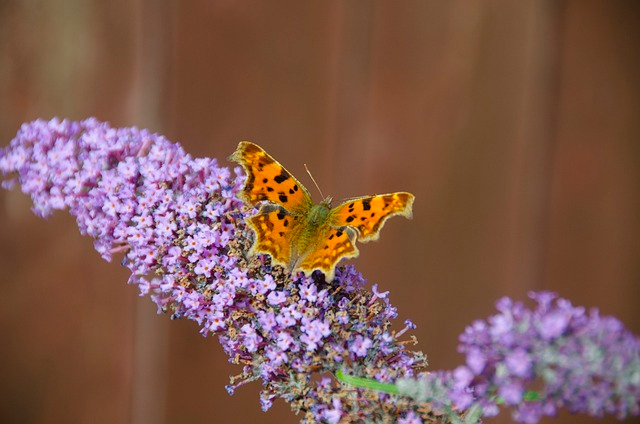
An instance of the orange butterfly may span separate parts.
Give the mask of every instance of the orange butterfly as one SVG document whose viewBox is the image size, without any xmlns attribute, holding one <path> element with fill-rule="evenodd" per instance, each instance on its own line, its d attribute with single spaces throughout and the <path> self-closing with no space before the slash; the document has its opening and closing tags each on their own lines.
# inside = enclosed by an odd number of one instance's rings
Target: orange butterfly
<svg viewBox="0 0 640 424">
<path fill-rule="evenodd" d="M 401 192 L 348 199 L 336 207 L 331 209 L 331 198 L 326 198 L 315 206 L 307 189 L 281 165 L 256 144 L 243 140 L 229 159 L 243 166 L 247 176 L 245 184 L 238 197 L 250 206 L 265 202 L 256 215 L 249 217 L 246 221 L 256 236 L 249 254 L 265 253 L 270 255 L 274 264 L 282 265 L 291 272 L 302 271 L 308 276 L 315 270 L 320 270 L 325 274 L 327 281 L 333 280 L 337 262 L 342 259 L 359 256 L 356 241 L 366 242 L 378 239 L 380 230 L 389 216 L 401 215 L 411 219 L 414 196 L 406 192 Z"/>
</svg>

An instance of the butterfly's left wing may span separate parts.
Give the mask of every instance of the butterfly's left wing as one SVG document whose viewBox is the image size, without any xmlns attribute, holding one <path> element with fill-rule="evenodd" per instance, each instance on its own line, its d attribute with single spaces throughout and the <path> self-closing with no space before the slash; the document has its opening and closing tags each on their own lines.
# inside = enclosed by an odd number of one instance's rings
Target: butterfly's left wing
<svg viewBox="0 0 640 424">
<path fill-rule="evenodd" d="M 311 196 L 303 185 L 279 163 L 268 154 L 259 146 L 250 142 L 244 141 L 239 143 L 236 150 L 228 159 L 238 163 L 243 167 L 248 177 L 242 190 L 238 195 L 244 202 L 252 206 L 262 201 L 268 201 L 280 205 L 290 212 L 297 215 L 306 215 L 313 205 Z"/>
<path fill-rule="evenodd" d="M 358 233 L 358 241 L 365 242 L 378 239 L 379 232 L 388 218 L 397 215 L 401 215 L 411 219 L 412 215 L 412 205 L 415 197 L 412 194 L 405 192 L 397 192 L 388 194 L 368 196 L 350 199 L 339 205 L 331 211 L 331 225 L 334 227 L 342 227 L 347 226 L 355 228 Z"/>
<path fill-rule="evenodd" d="M 266 253 L 271 256 L 273 264 L 280 265 L 290 270 L 298 258 L 298 254 L 294 241 L 305 223 L 305 218 L 297 215 L 292 215 L 282 207 L 270 204 L 264 204 L 257 214 L 250 217 L 246 221 L 257 236 L 250 251 L 250 255 L 261 253 Z"/>
</svg>

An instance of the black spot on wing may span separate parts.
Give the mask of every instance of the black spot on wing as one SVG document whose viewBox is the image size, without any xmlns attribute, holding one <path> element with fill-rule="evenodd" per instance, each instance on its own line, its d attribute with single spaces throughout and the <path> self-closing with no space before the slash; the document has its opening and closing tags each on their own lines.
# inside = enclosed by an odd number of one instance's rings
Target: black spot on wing
<svg viewBox="0 0 640 424">
<path fill-rule="evenodd" d="M 282 194 L 279 195 L 279 200 L 283 203 L 287 203 L 288 201 L 288 197 L 286 195 Z"/>
<path fill-rule="evenodd" d="M 370 210 L 371 208 L 371 199 L 365 199 L 362 201 L 363 209 L 364 210 Z"/>
<path fill-rule="evenodd" d="M 275 181 L 279 184 L 280 184 L 290 178 L 290 175 L 283 169 L 279 175 L 274 178 Z"/>
</svg>

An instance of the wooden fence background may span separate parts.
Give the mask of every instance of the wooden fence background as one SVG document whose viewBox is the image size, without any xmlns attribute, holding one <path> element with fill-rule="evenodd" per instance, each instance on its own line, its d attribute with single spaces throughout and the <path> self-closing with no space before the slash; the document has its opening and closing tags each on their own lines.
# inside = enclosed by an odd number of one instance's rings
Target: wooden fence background
<svg viewBox="0 0 640 424">
<path fill-rule="evenodd" d="M 245 138 L 261 144 L 306 184 L 305 162 L 325 192 L 337 198 L 407 189 L 416 195 L 413 220 L 393 219 L 378 242 L 362 246 L 356 265 L 369 281 L 391 292 L 391 300 L 399 309 L 399 324 L 409 317 L 417 323 L 418 348 L 428 353 L 432 369 L 451 368 L 462 362 L 456 351 L 457 335 L 473 320 L 494 313 L 494 302 L 504 294 L 523 300 L 529 290 L 551 289 L 579 304 L 615 315 L 637 334 L 640 328 L 640 4 L 632 1 L 276 1 L 268 2 L 195 0 L 177 1 L 3 0 L 0 4 L 0 144 L 7 144 L 24 121 L 55 116 L 78 120 L 92 115 L 118 126 L 145 126 L 182 143 L 191 154 L 223 159 Z M 233 370 L 215 339 L 200 337 L 194 324 L 156 315 L 153 303 L 126 284 L 127 272 L 116 263 L 104 263 L 65 212 L 44 221 L 31 214 L 29 200 L 16 190 L 0 192 L 0 265 L 3 272 L 0 301 L 0 421 L 8 423 L 140 423 L 297 422 L 282 401 L 267 413 L 260 412 L 257 383 L 241 388 L 230 398 L 223 388 Z M 558 423 L 593 422 L 563 413 Z M 491 422 L 510 422 L 507 415 Z"/>
</svg>

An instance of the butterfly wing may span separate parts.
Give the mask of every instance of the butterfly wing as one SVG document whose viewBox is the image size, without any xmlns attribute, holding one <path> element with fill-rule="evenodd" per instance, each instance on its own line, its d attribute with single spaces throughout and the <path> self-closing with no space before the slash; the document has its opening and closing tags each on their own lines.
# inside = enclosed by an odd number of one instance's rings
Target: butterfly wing
<svg viewBox="0 0 640 424">
<path fill-rule="evenodd" d="M 239 143 L 238 147 L 228 159 L 238 163 L 243 167 L 247 175 L 247 179 L 242 190 L 238 195 L 245 203 L 252 206 L 262 201 L 268 201 L 280 205 L 293 214 L 305 215 L 313 205 L 312 199 L 306 188 L 281 165 L 259 146 L 250 142 L 244 141 Z"/>
<path fill-rule="evenodd" d="M 303 217 L 291 214 L 282 207 L 270 204 L 265 204 L 256 215 L 249 217 L 246 221 L 256 235 L 256 238 L 250 252 L 250 256 L 259 253 L 266 253 L 271 256 L 273 264 L 281 265 L 287 269 L 291 269 L 298 255 L 294 250 L 295 246 L 294 241 L 305 223 Z"/>
<path fill-rule="evenodd" d="M 343 258 L 357 257 L 359 253 L 355 244 L 357 236 L 356 232 L 353 228 L 347 227 L 339 228 L 328 228 L 319 235 L 313 248 L 295 265 L 295 269 L 304 271 L 307 275 L 311 274 L 314 270 L 319 270 L 324 273 L 327 281 L 332 281 L 334 277 L 336 264 Z"/>
<path fill-rule="evenodd" d="M 415 197 L 411 194 L 406 192 L 397 192 L 388 194 L 368 196 L 350 199 L 339 205 L 331 211 L 332 219 L 332 226 L 337 228 L 346 226 L 355 228 L 358 233 L 358 241 L 365 242 L 378 239 L 379 233 L 385 222 L 388 218 L 397 215 L 401 215 L 411 219 L 412 215 L 412 205 Z"/>
</svg>

